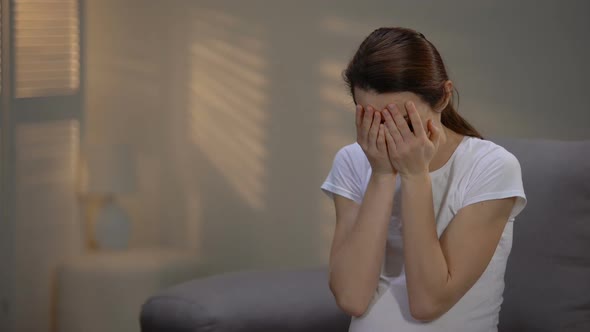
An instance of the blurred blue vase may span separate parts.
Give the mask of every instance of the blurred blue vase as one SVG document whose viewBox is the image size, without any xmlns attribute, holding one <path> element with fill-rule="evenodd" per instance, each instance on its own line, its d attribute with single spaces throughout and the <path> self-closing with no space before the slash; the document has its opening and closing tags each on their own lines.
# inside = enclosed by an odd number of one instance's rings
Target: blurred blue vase
<svg viewBox="0 0 590 332">
<path fill-rule="evenodd" d="M 102 207 L 97 217 L 95 225 L 95 239 L 100 250 L 123 250 L 129 248 L 129 243 L 131 227 L 130 221 L 128 215 L 114 199 L 110 199 Z"/>
</svg>

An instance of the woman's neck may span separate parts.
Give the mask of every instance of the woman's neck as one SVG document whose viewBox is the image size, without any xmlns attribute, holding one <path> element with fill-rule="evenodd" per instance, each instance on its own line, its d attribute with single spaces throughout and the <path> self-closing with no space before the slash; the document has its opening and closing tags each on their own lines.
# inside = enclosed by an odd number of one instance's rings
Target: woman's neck
<svg viewBox="0 0 590 332">
<path fill-rule="evenodd" d="M 442 130 L 440 139 L 440 143 L 437 151 L 435 155 L 431 161 L 429 167 L 429 171 L 432 172 L 440 168 L 445 165 L 461 142 L 465 135 L 463 135 L 456 133 L 449 129 L 444 126 L 441 126 L 443 130 Z"/>
</svg>

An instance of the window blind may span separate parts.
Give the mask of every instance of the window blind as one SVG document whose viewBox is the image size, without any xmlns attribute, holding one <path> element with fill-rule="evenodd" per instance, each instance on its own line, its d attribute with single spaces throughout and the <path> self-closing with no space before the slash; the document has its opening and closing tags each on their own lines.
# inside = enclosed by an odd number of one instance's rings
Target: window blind
<svg viewBox="0 0 590 332">
<path fill-rule="evenodd" d="M 77 93 L 79 87 L 80 55 L 80 42 L 79 5 L 77 0 L 14 0 L 13 7 L 15 55 L 15 97 L 19 98 L 67 95 Z"/>
</svg>

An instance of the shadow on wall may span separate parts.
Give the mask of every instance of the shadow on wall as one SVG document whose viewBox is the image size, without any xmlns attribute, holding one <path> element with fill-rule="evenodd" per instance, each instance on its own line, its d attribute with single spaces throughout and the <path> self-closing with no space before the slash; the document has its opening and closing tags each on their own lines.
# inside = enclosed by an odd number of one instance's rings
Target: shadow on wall
<svg viewBox="0 0 590 332">
<path fill-rule="evenodd" d="M 310 31 L 274 31 L 257 21 L 216 9 L 193 8 L 181 14 L 182 19 L 173 27 L 170 64 L 172 63 L 169 113 L 171 140 L 167 158 L 170 162 L 163 181 L 170 191 L 162 205 L 162 234 L 166 234 L 164 242 L 174 243 L 180 239 L 213 262 L 214 269 L 223 270 L 277 266 L 287 267 L 326 263 L 334 226 L 333 203 L 320 192 L 319 187 L 331 165 L 334 154 L 340 147 L 355 140 L 349 134 L 354 128 L 353 104 L 348 96 L 340 75 L 349 55 L 345 53 L 338 59 L 323 56 L 313 49 L 304 50 L 307 42 L 298 38 L 300 33 L 308 35 L 319 29 L 329 37 L 333 32 L 319 24 L 304 28 Z M 302 67 L 295 80 L 290 78 L 291 66 Z"/>
<path fill-rule="evenodd" d="M 265 60 L 268 49 L 263 29 L 259 26 L 242 22 L 234 17 L 218 12 L 203 11 L 195 18 L 192 30 L 201 37 L 196 38 L 199 42 L 192 42 L 188 50 L 190 59 L 188 93 L 189 97 L 186 122 L 190 135 L 189 140 L 198 147 L 208 162 L 214 166 L 229 185 L 250 208 L 260 211 L 265 208 L 266 171 L 265 166 L 268 158 L 267 143 L 267 130 L 269 118 L 267 107 L 269 100 L 268 64 Z M 218 33 L 220 30 L 231 32 L 227 34 Z"/>
<path fill-rule="evenodd" d="M 180 82 L 171 93 L 172 110 L 170 128 L 172 138 L 169 158 L 172 162 L 168 171 L 169 180 L 175 183 L 170 189 L 175 188 L 174 194 L 166 197 L 184 212 L 174 225 L 177 229 L 168 231 L 169 237 L 163 241 L 174 242 L 181 238 L 187 246 L 194 248 L 220 269 L 246 268 L 256 264 L 262 245 L 272 235 L 263 228 L 269 175 L 267 165 L 269 156 L 268 143 L 268 127 L 270 119 L 267 109 L 269 102 L 269 66 L 265 59 L 268 48 L 264 41 L 264 30 L 259 26 L 220 12 L 199 9 L 185 13 L 181 24 L 174 31 L 182 31 L 182 35 L 176 35 L 172 49 L 176 50 L 172 56 L 173 67 L 171 81 Z M 169 212 L 163 209 L 162 214 L 166 216 Z"/>
</svg>

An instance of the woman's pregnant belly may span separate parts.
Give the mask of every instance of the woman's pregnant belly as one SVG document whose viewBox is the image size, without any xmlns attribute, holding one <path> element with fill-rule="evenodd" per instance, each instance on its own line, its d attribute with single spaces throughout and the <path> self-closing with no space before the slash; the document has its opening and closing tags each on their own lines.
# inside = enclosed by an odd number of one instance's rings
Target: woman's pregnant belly
<svg viewBox="0 0 590 332">
<path fill-rule="evenodd" d="M 357 317 L 353 317 L 349 328 L 349 332 L 406 332 L 441 331 L 443 321 L 434 325 L 433 327 L 432 323 L 426 323 L 415 320 L 410 314 L 406 288 L 402 285 L 394 283 L 390 284 L 386 281 L 380 280 L 379 286 L 371 304 L 363 316 Z"/>
<path fill-rule="evenodd" d="M 438 319 L 431 321 L 419 321 L 413 318 L 410 313 L 405 278 L 401 277 L 393 279 L 380 279 L 378 287 L 371 304 L 363 316 L 352 318 L 348 332 L 468 332 L 497 332 L 495 321 L 494 317 L 472 317 L 469 308 L 477 304 L 465 298 Z"/>
</svg>

